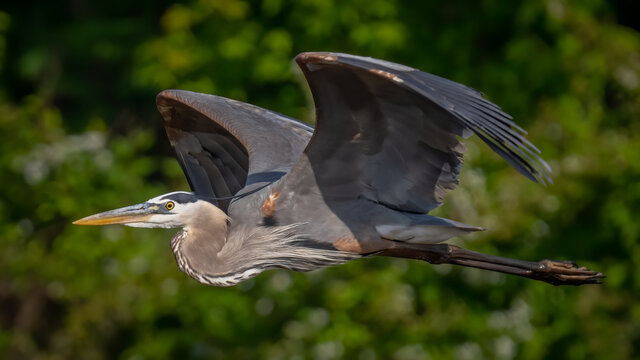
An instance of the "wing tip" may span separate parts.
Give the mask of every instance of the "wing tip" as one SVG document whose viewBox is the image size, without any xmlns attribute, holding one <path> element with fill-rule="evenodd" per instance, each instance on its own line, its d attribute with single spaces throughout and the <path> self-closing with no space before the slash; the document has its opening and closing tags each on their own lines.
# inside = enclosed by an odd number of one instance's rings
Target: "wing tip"
<svg viewBox="0 0 640 360">
<path fill-rule="evenodd" d="M 528 174 L 524 173 L 519 169 L 516 168 L 521 174 L 535 182 L 540 184 L 546 187 L 554 184 L 552 177 L 552 171 L 548 164 L 540 157 L 536 157 L 535 160 L 526 163 L 529 168 L 525 170 L 529 173 Z"/>
</svg>

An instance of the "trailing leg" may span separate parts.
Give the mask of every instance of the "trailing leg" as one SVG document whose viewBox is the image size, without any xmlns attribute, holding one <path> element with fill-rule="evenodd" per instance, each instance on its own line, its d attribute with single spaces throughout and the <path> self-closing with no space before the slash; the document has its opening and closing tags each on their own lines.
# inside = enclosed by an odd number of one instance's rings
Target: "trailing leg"
<svg viewBox="0 0 640 360">
<path fill-rule="evenodd" d="M 463 249 L 457 246 L 442 243 L 438 244 L 410 244 L 402 243 L 396 247 L 385 250 L 376 255 L 398 257 L 423 260 L 433 264 L 441 264 L 445 263 L 465 266 L 516 275 L 549 283 L 555 285 L 576 285 L 601 283 L 605 275 L 579 266 L 571 261 L 564 261 L 544 260 L 536 262 L 506 258 Z"/>
</svg>

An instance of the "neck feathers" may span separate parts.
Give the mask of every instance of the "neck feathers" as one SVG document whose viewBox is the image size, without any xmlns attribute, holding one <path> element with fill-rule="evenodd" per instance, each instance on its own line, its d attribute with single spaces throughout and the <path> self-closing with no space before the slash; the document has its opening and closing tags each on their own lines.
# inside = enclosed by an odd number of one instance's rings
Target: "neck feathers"
<svg viewBox="0 0 640 360">
<path fill-rule="evenodd" d="M 253 226 L 241 226 L 230 230 L 225 222 L 218 224 L 220 231 L 205 231 L 191 227 L 179 233 L 174 237 L 175 241 L 174 252 L 179 268 L 193 278 L 202 283 L 217 286 L 230 286 L 255 276 L 267 269 L 279 267 L 299 271 L 308 271 L 321 267 L 343 263 L 361 255 L 327 248 L 308 246 L 310 241 L 300 233 L 301 224 L 269 227 Z"/>
<path fill-rule="evenodd" d="M 211 264 L 218 262 L 218 254 L 226 244 L 228 237 L 230 226 L 230 219 L 224 212 L 209 202 L 203 201 L 198 201 L 194 211 L 184 219 L 184 228 L 172 238 L 171 244 L 178 266 L 181 270 L 197 280 L 203 282 L 199 274 L 209 268 Z"/>
</svg>

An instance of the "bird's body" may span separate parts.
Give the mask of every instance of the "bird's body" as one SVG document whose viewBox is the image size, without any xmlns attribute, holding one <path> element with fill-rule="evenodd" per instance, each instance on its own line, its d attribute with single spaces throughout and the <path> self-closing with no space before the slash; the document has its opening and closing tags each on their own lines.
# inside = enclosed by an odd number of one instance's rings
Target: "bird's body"
<svg viewBox="0 0 640 360">
<path fill-rule="evenodd" d="M 374 59 L 334 53 L 303 53 L 296 58 L 309 82 L 317 109 L 317 125 L 315 129 L 296 120 L 252 105 L 215 96 L 169 89 L 158 95 L 157 101 L 169 138 L 194 193 L 176 192 L 163 195 L 141 204 L 90 216 L 75 223 L 97 225 L 117 223 L 142 227 L 182 227 L 170 243 L 180 269 L 201 283 L 219 286 L 232 285 L 275 267 L 307 271 L 365 256 L 378 255 L 420 259 L 435 263 L 450 263 L 510 273 L 558 284 L 597 283 L 602 275 L 566 262 L 531 262 L 501 258 L 468 251 L 442 243 L 445 239 L 484 229 L 426 214 L 442 203 L 445 190 L 456 188 L 464 148 L 459 138 L 476 134 L 520 172 L 534 181 L 549 182 L 548 167 L 538 155 L 539 151 L 523 137 L 523 133 L 500 108 L 481 97 L 477 91 L 451 81 L 401 65 Z"/>
</svg>

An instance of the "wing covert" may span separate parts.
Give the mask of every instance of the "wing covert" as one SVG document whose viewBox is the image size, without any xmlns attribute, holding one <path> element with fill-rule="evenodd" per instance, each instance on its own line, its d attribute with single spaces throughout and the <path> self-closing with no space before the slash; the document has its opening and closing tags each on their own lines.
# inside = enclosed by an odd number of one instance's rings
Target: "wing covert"
<svg viewBox="0 0 640 360">
<path fill-rule="evenodd" d="M 167 134 L 192 190 L 197 194 L 206 197 L 227 197 L 240 193 L 249 192 L 281 178 L 297 160 L 310 138 L 313 128 L 303 123 L 280 114 L 241 102 L 216 96 L 180 90 L 166 90 L 157 95 L 157 107 L 163 118 Z M 226 212 L 231 200 L 218 200 L 213 202 Z"/>
</svg>

